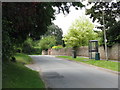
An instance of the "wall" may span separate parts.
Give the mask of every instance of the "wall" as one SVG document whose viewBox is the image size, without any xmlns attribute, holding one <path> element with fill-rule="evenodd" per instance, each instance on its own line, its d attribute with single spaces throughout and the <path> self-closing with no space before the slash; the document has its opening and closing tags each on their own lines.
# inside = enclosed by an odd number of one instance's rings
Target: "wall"
<svg viewBox="0 0 120 90">
<path fill-rule="evenodd" d="M 48 52 L 44 50 L 42 50 L 42 55 L 48 55 Z"/>
<path fill-rule="evenodd" d="M 111 47 L 108 47 L 108 58 L 112 60 L 120 60 L 120 44 L 116 44 Z M 71 56 L 72 54 L 72 48 L 65 48 L 57 50 L 53 49 L 49 49 L 48 52 L 49 55 L 66 55 Z M 87 46 L 83 46 L 77 49 L 77 56 L 82 56 L 89 57 L 88 47 Z M 103 46 L 102 46 L 100 47 L 99 48 L 100 58 L 103 59 L 105 59 L 105 51 Z"/>
<path fill-rule="evenodd" d="M 108 55 L 109 53 L 109 58 L 119 59 L 120 61 L 120 55 L 119 57 L 120 51 L 120 44 L 117 44 L 115 45 L 111 48 L 109 48 L 109 52 Z"/>
</svg>

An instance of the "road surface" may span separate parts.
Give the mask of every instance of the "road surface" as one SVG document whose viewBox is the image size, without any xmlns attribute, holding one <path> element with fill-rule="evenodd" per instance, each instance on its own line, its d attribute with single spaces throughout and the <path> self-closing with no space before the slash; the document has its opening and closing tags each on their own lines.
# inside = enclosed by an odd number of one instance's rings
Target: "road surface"
<svg viewBox="0 0 120 90">
<path fill-rule="evenodd" d="M 43 79 L 45 82 L 47 86 L 47 87 L 52 88 L 118 88 L 118 75 L 113 73 L 98 69 L 94 67 L 91 67 L 91 66 L 78 63 L 62 59 L 56 58 L 52 56 L 42 55 L 30 55 L 34 61 L 34 64 L 28 65 L 26 66 L 34 70 L 40 71 L 40 74 Z"/>
</svg>

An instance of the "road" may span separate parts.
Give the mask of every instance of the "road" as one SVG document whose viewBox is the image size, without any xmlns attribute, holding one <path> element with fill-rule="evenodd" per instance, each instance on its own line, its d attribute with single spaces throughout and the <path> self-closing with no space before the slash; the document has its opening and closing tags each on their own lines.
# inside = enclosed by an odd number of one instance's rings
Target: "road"
<svg viewBox="0 0 120 90">
<path fill-rule="evenodd" d="M 34 61 L 34 64 L 28 65 L 26 66 L 34 70 L 40 71 L 40 74 L 41 76 L 45 82 L 47 86 L 47 87 L 52 88 L 118 88 L 118 75 L 113 73 L 98 69 L 94 67 L 88 66 L 90 65 L 85 65 L 83 64 L 70 61 L 62 59 L 56 58 L 52 56 L 42 55 L 30 55 Z"/>
</svg>

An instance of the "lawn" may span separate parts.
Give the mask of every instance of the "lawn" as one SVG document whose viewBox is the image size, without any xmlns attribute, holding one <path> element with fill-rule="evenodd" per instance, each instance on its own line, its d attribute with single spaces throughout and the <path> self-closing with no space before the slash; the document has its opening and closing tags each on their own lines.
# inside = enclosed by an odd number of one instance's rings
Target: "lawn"
<svg viewBox="0 0 120 90">
<path fill-rule="evenodd" d="M 40 78 L 39 73 L 36 71 L 34 71 L 24 66 L 21 62 L 30 63 L 32 60 L 30 57 L 24 54 L 16 54 L 16 56 L 15 56 L 18 61 L 19 62 L 13 63 L 15 62 L 3 62 L 3 69 L 2 67 L 3 71 L 2 82 L 2 87 L 5 88 L 45 88 L 45 86 L 43 82 Z"/>
<path fill-rule="evenodd" d="M 101 67 L 115 71 L 120 71 L 120 69 L 118 69 L 118 67 L 120 64 L 120 63 L 116 62 L 109 61 L 101 60 L 97 60 L 85 58 L 81 57 L 73 58 L 70 56 L 57 56 L 55 57 L 67 59 L 70 60 L 72 60 L 85 63 L 93 65 L 100 67 Z"/>
</svg>

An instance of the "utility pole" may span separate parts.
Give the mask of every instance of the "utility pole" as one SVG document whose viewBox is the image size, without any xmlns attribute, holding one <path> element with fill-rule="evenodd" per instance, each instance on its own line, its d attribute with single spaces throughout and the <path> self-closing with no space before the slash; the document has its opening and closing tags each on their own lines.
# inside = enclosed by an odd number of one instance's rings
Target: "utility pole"
<svg viewBox="0 0 120 90">
<path fill-rule="evenodd" d="M 108 55 L 107 50 L 107 46 L 106 41 L 107 43 L 106 34 L 105 26 L 104 15 L 104 6 L 102 11 L 103 17 L 103 27 L 104 35 L 104 39 L 105 49 L 105 53 L 106 59 L 108 62 Z"/>
</svg>

